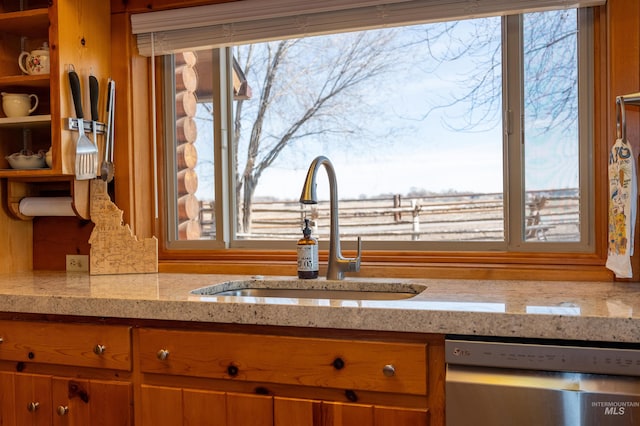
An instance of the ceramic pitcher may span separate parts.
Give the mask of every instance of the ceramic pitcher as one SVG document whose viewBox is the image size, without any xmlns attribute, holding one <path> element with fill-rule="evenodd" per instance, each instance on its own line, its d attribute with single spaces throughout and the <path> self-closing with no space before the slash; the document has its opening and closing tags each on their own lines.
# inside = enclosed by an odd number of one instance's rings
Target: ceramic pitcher
<svg viewBox="0 0 640 426">
<path fill-rule="evenodd" d="M 33 112 L 34 112 L 38 105 L 38 97 L 34 94 L 23 94 L 2 92 L 2 105 L 4 113 L 8 117 L 22 117 L 27 116 Z"/>
</svg>

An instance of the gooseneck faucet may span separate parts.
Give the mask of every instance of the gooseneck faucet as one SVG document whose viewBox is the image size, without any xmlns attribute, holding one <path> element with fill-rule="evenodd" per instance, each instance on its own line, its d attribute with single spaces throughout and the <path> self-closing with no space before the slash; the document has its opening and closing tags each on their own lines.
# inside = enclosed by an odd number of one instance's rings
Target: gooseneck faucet
<svg viewBox="0 0 640 426">
<path fill-rule="evenodd" d="M 330 190 L 330 243 L 327 275 L 327 279 L 339 280 L 344 279 L 344 272 L 357 272 L 360 270 L 361 252 L 361 240 L 358 236 L 357 258 L 344 258 L 341 252 L 338 219 L 338 203 L 336 174 L 332 164 L 328 158 L 324 156 L 319 156 L 312 161 L 309 168 L 302 191 L 300 202 L 304 204 L 318 204 L 316 189 L 316 176 L 320 165 L 324 165 L 328 175 Z"/>
</svg>

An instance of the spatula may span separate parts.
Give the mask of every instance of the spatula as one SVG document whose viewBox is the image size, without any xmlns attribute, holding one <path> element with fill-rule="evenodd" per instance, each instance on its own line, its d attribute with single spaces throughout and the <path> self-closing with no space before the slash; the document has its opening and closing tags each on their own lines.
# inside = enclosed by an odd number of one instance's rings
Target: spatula
<svg viewBox="0 0 640 426">
<path fill-rule="evenodd" d="M 68 74 L 78 125 L 78 129 L 79 135 L 77 140 L 76 151 L 75 169 L 76 179 L 81 180 L 92 179 L 96 177 L 98 160 L 98 149 L 85 134 L 84 127 L 84 120 L 80 82 L 78 75 L 72 68 Z"/>
</svg>

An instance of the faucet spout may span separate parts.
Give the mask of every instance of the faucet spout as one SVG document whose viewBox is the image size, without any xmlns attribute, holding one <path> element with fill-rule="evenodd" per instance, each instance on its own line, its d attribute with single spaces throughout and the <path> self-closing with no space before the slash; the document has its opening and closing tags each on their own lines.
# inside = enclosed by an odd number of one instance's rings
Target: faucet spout
<svg viewBox="0 0 640 426">
<path fill-rule="evenodd" d="M 361 240 L 358 236 L 357 258 L 344 258 L 341 253 L 338 218 L 338 208 L 337 181 L 335 171 L 332 164 L 328 158 L 324 156 L 319 156 L 312 161 L 307 174 L 302 191 L 300 202 L 304 204 L 317 204 L 316 183 L 316 178 L 319 167 L 323 165 L 326 169 L 329 181 L 330 191 L 330 237 L 329 256 L 327 274 L 327 279 L 342 280 L 345 272 L 358 272 L 360 268 L 361 254 Z"/>
</svg>

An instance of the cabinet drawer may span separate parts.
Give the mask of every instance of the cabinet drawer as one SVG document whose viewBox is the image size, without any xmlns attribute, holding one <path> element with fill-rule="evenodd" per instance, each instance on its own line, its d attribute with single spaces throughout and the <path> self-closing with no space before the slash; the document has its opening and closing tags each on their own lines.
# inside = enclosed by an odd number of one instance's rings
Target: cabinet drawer
<svg viewBox="0 0 640 426">
<path fill-rule="evenodd" d="M 13 321 L 0 321 L 0 359 L 4 360 L 51 364 L 104 368 L 131 371 L 131 349 L 130 326 L 120 326 L 48 323 L 42 322 Z"/>
<path fill-rule="evenodd" d="M 311 386 L 423 395 L 427 394 L 427 345 L 419 343 L 390 343 L 371 341 L 364 341 L 208 332 L 147 329 L 139 329 L 141 372 L 152 373 Z"/>
</svg>

